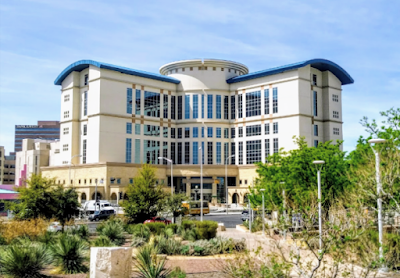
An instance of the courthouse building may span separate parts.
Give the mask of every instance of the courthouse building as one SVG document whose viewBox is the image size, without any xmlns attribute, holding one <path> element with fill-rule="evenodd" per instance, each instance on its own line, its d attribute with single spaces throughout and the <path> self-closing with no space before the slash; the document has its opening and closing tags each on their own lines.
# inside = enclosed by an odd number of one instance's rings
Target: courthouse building
<svg viewBox="0 0 400 278">
<path fill-rule="evenodd" d="M 55 81 L 55 85 L 61 85 L 61 111 L 59 152 L 55 151 L 59 164 L 41 168 L 43 175 L 56 178 L 57 183 L 78 188 L 82 200 L 93 199 L 97 180 L 103 180 L 102 184 L 98 183 L 98 189 L 103 199 L 117 200 L 120 192 L 124 193 L 143 163 L 155 164 L 158 181 L 167 188 L 171 185 L 171 165 L 165 160 L 159 160 L 158 156 L 173 160 L 173 184 L 176 192 L 182 192 L 194 197 L 196 188 L 200 188 L 200 163 L 203 163 L 204 199 L 225 202 L 225 184 L 229 185 L 229 203 L 243 203 L 247 192 L 257 176 L 255 162 L 266 162 L 269 155 L 278 152 L 281 147 L 287 150 L 296 148 L 292 136 L 303 136 L 310 146 L 315 146 L 320 142 L 342 139 L 342 85 L 354 83 L 352 77 L 340 66 L 328 60 L 316 59 L 251 73 L 245 65 L 231 61 L 208 59 L 197 59 L 173 62 L 162 66 L 158 74 L 87 60 L 75 62 L 62 71 Z M 225 182 L 225 162 L 229 179 Z"/>
</svg>

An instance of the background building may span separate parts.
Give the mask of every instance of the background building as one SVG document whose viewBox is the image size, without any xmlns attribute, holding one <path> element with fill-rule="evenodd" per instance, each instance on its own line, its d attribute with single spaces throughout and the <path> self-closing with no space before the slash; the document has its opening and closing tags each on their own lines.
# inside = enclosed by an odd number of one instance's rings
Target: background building
<svg viewBox="0 0 400 278">
<path fill-rule="evenodd" d="M 51 140 L 55 140 L 60 138 L 60 121 L 38 121 L 38 125 L 15 125 L 15 139 L 14 146 L 15 152 L 22 151 L 22 139 L 38 139 Z"/>
<path fill-rule="evenodd" d="M 11 184 L 13 185 L 15 181 L 15 155 L 10 154 L 9 156 L 5 155 L 5 150 L 3 146 L 0 146 L 0 185 L 7 185 Z"/>
<path fill-rule="evenodd" d="M 43 174 L 57 179 L 61 183 L 79 188 L 82 199 L 94 198 L 95 180 L 103 179 L 104 183 L 99 188 L 103 198 L 117 200 L 120 192 L 124 192 L 143 162 L 156 165 L 159 182 L 167 186 L 171 184 L 170 170 L 165 161 L 157 157 L 165 157 L 174 160 L 173 174 L 175 191 L 193 196 L 196 188 L 200 186 L 200 163 L 204 164 L 203 171 L 204 195 L 207 200 L 224 201 L 226 183 L 229 189 L 229 202 L 245 202 L 245 196 L 256 177 L 254 162 L 267 161 L 269 155 L 278 152 L 281 147 L 288 151 L 295 148 L 292 136 L 303 136 L 310 146 L 330 140 L 342 139 L 342 85 L 353 83 L 353 79 L 339 66 L 329 60 L 317 59 L 248 74 L 247 66 L 231 61 L 206 59 L 173 62 L 160 68 L 160 75 L 87 60 L 78 61 L 65 69 L 54 82 L 61 87 L 61 121 L 60 152 L 56 154 L 59 164 L 43 168 Z M 225 161 L 228 161 L 228 181 L 225 182 Z"/>
</svg>

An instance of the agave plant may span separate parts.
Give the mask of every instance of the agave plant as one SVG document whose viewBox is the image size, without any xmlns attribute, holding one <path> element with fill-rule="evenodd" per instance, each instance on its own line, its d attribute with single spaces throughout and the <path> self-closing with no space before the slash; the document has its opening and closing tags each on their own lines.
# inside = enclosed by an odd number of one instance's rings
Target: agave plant
<svg viewBox="0 0 400 278">
<path fill-rule="evenodd" d="M 69 231 L 70 234 L 77 235 L 81 238 L 85 240 L 88 240 L 89 238 L 89 229 L 87 225 L 79 225 L 78 227 L 70 230 Z"/>
<path fill-rule="evenodd" d="M 19 244 L 14 244 L 3 248 L 0 252 L 0 273 L 13 277 L 24 278 L 29 278 L 44 277 L 40 272 L 49 264 L 51 263 L 51 257 L 45 245 L 40 243 L 34 243 L 27 241 L 23 245 Z"/>
<path fill-rule="evenodd" d="M 100 234 L 109 238 L 113 244 L 118 245 L 116 246 L 121 246 L 125 241 L 124 231 L 122 223 L 116 222 L 107 222 L 102 229 L 100 233 Z"/>
<path fill-rule="evenodd" d="M 66 234 L 62 234 L 57 239 L 54 244 L 50 245 L 50 249 L 52 256 L 54 260 L 54 264 L 59 268 L 61 272 L 67 274 L 71 274 L 87 272 L 88 268 L 84 264 L 85 261 L 87 261 L 87 253 L 88 247 L 85 241 L 77 236 Z"/>
<path fill-rule="evenodd" d="M 96 239 L 93 242 L 93 246 L 96 247 L 111 247 L 115 246 L 110 239 L 106 236 L 101 235 Z"/>
<path fill-rule="evenodd" d="M 151 234 L 150 230 L 148 226 L 143 224 L 138 224 L 133 227 L 132 235 L 135 237 L 138 237 L 143 238 L 147 240 L 149 239 Z"/>
<path fill-rule="evenodd" d="M 137 269 L 138 277 L 143 278 L 167 278 L 171 271 L 165 268 L 166 258 L 160 258 L 156 256 L 158 252 L 157 248 L 149 245 L 146 245 L 140 249 L 135 259 L 135 266 Z"/>
</svg>

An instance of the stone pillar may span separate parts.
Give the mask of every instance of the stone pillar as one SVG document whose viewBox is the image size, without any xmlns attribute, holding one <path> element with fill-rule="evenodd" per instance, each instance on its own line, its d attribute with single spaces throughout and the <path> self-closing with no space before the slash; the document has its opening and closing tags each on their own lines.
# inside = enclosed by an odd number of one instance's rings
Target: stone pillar
<svg viewBox="0 0 400 278">
<path fill-rule="evenodd" d="M 212 188 L 212 203 L 216 204 L 218 201 L 216 197 L 213 196 L 217 196 L 217 183 L 215 183 L 215 181 L 217 178 L 217 176 L 213 176 L 212 179 L 213 179 Z"/>
<path fill-rule="evenodd" d="M 186 196 L 190 197 L 191 195 L 191 186 L 190 177 L 186 177 Z"/>
<path fill-rule="evenodd" d="M 131 277 L 132 263 L 132 247 L 92 247 L 90 250 L 90 278 L 127 278 Z"/>
</svg>

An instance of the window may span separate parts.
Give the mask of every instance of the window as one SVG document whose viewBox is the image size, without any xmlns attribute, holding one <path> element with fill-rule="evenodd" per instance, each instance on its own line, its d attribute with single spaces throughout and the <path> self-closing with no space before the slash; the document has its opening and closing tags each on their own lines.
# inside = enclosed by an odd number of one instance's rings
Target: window
<svg viewBox="0 0 400 278">
<path fill-rule="evenodd" d="M 182 164 L 182 144 L 180 141 L 178 144 L 178 159 L 177 157 L 178 161 L 178 164 Z"/>
<path fill-rule="evenodd" d="M 216 164 L 221 164 L 221 142 L 217 142 L 216 145 Z"/>
<path fill-rule="evenodd" d="M 213 117 L 213 95 L 207 95 L 207 113 L 208 119 L 212 119 Z"/>
<path fill-rule="evenodd" d="M 84 93 L 84 100 L 83 115 L 86 116 L 87 116 L 87 111 L 88 95 L 86 90 Z"/>
<path fill-rule="evenodd" d="M 178 120 L 181 119 L 182 119 L 182 96 L 178 96 Z"/>
<path fill-rule="evenodd" d="M 198 164 L 198 142 L 193 142 L 193 164 Z"/>
<path fill-rule="evenodd" d="M 314 125 L 314 136 L 318 136 L 318 125 Z"/>
<path fill-rule="evenodd" d="M 63 128 L 63 134 L 65 135 L 69 134 L 69 128 L 67 127 L 68 128 Z"/>
<path fill-rule="evenodd" d="M 190 142 L 185 142 L 185 164 L 189 164 L 190 162 Z"/>
<path fill-rule="evenodd" d="M 131 138 L 127 138 L 126 141 L 126 163 L 131 163 L 132 149 L 132 140 Z"/>
<path fill-rule="evenodd" d="M 205 128 L 203 127 L 202 126 L 201 131 L 202 138 L 204 138 L 205 134 Z"/>
<path fill-rule="evenodd" d="M 239 155 L 239 164 L 242 165 L 243 163 L 243 142 L 239 142 L 239 151 L 238 149 Z"/>
<path fill-rule="evenodd" d="M 160 118 L 160 93 L 145 91 L 144 94 L 145 94 L 144 107 L 144 115 L 152 117 L 155 117 Z"/>
<path fill-rule="evenodd" d="M 198 95 L 193 95 L 193 119 L 197 119 L 198 117 Z"/>
<path fill-rule="evenodd" d="M 190 119 L 190 95 L 185 95 L 185 119 Z"/>
<path fill-rule="evenodd" d="M 86 164 L 87 147 L 87 140 L 85 139 L 83 140 L 82 149 L 82 163 L 85 164 Z"/>
<path fill-rule="evenodd" d="M 172 159 L 174 164 L 176 164 L 176 153 L 175 148 L 176 150 L 176 146 L 175 142 L 171 142 L 171 152 L 170 156 L 171 154 L 171 159 Z"/>
<path fill-rule="evenodd" d="M 318 140 L 314 140 L 314 147 L 318 147 L 318 142 L 319 144 Z"/>
<path fill-rule="evenodd" d="M 228 120 L 229 118 L 229 105 L 228 100 L 229 102 L 229 98 L 228 96 L 224 96 L 224 119 Z"/>
<path fill-rule="evenodd" d="M 175 96 L 171 96 L 171 119 L 175 119 L 174 120 L 176 119 L 175 113 L 175 109 L 176 103 Z"/>
<path fill-rule="evenodd" d="M 64 118 L 69 118 L 69 111 L 64 111 Z"/>
<path fill-rule="evenodd" d="M 204 155 L 205 151 L 204 148 L 205 150 L 205 146 L 204 142 L 201 142 L 201 156 L 202 154 L 201 158 L 202 164 L 206 164 L 205 163 Z"/>
<path fill-rule="evenodd" d="M 262 161 L 261 160 L 261 140 L 255 140 L 251 141 L 247 141 L 246 144 L 246 164 L 251 164 Z"/>
<path fill-rule="evenodd" d="M 225 142 L 224 145 L 224 164 L 226 164 L 230 162 L 226 161 L 229 156 L 229 143 Z"/>
<path fill-rule="evenodd" d="M 269 93 L 269 89 L 265 89 L 264 92 L 264 114 L 268 115 L 269 113 L 270 115 L 270 104 Z"/>
<path fill-rule="evenodd" d="M 143 159 L 144 163 L 153 164 L 157 164 L 159 163 L 159 159 L 158 158 L 160 155 L 160 143 L 159 141 L 151 140 L 144 140 L 144 144 L 143 153 L 144 157 Z"/>
<path fill-rule="evenodd" d="M 232 120 L 236 118 L 236 114 L 235 103 L 235 96 L 231 96 L 231 118 Z"/>
<path fill-rule="evenodd" d="M 208 150 L 208 164 L 211 165 L 213 164 L 213 142 L 207 142 Z"/>
<path fill-rule="evenodd" d="M 333 118 L 335 118 L 339 119 L 339 112 L 337 111 L 333 111 Z"/>
<path fill-rule="evenodd" d="M 68 144 L 63 144 L 63 151 L 68 151 Z"/>
<path fill-rule="evenodd" d="M 231 137 L 232 139 L 235 138 L 235 128 L 231 128 Z"/>
<path fill-rule="evenodd" d="M 198 127 L 193 127 L 193 138 L 198 138 Z"/>
<path fill-rule="evenodd" d="M 87 134 L 87 125 L 85 125 L 87 124 L 83 125 L 83 135 L 86 136 Z"/>
<path fill-rule="evenodd" d="M 265 135 L 269 135 L 270 133 L 270 125 L 271 124 L 267 123 L 265 125 Z"/>
<path fill-rule="evenodd" d="M 139 163 L 141 162 L 140 159 L 140 149 L 141 151 L 140 143 L 140 139 L 135 139 L 135 163 Z"/>
<path fill-rule="evenodd" d="M 229 129 L 228 128 L 224 128 L 224 138 L 228 139 L 229 137 Z"/>
<path fill-rule="evenodd" d="M 204 118 L 204 102 L 205 100 L 204 95 L 201 95 L 201 117 Z"/>
<path fill-rule="evenodd" d="M 163 98 L 163 118 L 166 118 L 164 119 L 168 118 L 168 95 L 165 95 L 164 93 Z"/>
<path fill-rule="evenodd" d="M 182 138 L 182 128 L 178 128 L 178 139 Z"/>
<path fill-rule="evenodd" d="M 269 158 L 270 152 L 270 139 L 265 139 L 265 158 L 267 161 L 268 156 Z"/>
<path fill-rule="evenodd" d="M 68 102 L 70 99 L 70 95 L 68 94 L 66 95 L 64 95 L 64 102 Z"/>
<path fill-rule="evenodd" d="M 216 138 L 221 138 L 221 134 L 222 136 L 221 132 L 221 128 L 216 128 Z"/>
<path fill-rule="evenodd" d="M 128 134 L 132 134 L 132 123 L 126 123 L 126 133 Z"/>
<path fill-rule="evenodd" d="M 127 88 L 127 113 L 132 114 L 132 90 L 131 88 Z"/>
<path fill-rule="evenodd" d="M 85 86 L 88 85 L 88 74 L 85 74 L 84 77 L 84 84 Z"/>
<path fill-rule="evenodd" d="M 314 74 L 312 76 L 312 85 L 317 85 L 317 76 L 318 75 Z"/>
<path fill-rule="evenodd" d="M 171 128 L 171 138 L 175 138 L 175 128 Z"/>
<path fill-rule="evenodd" d="M 163 136 L 164 138 L 168 138 L 168 127 L 163 127 Z"/>
<path fill-rule="evenodd" d="M 336 135 L 340 135 L 339 128 L 333 128 L 333 134 Z"/>
<path fill-rule="evenodd" d="M 277 88 L 273 88 L 273 113 L 278 113 L 278 90 Z"/>
<path fill-rule="evenodd" d="M 137 89 L 136 91 L 135 100 L 135 113 L 136 115 L 140 115 L 141 113 L 141 91 Z"/>
<path fill-rule="evenodd" d="M 246 126 L 246 137 L 255 136 L 261 135 L 261 125 L 254 125 L 250 126 Z"/>
<path fill-rule="evenodd" d="M 317 114 L 318 111 L 316 110 L 318 110 L 317 103 L 317 92 L 315 91 L 313 91 L 313 116 L 317 116 L 318 112 Z"/>
<path fill-rule="evenodd" d="M 242 99 L 243 95 L 241 94 L 239 95 L 238 96 L 238 118 L 243 118 L 243 104 L 242 106 L 243 102 L 242 104 L 243 97 Z"/>
<path fill-rule="evenodd" d="M 261 115 L 261 93 L 260 91 L 256 91 L 254 92 L 246 93 L 246 117 L 251 117 Z"/>
<path fill-rule="evenodd" d="M 158 126 L 149 125 L 145 125 L 144 128 L 144 135 L 147 136 L 154 136 L 159 137 L 160 135 L 160 127 Z"/>
<path fill-rule="evenodd" d="M 141 133 L 140 128 L 141 130 L 141 125 L 139 124 L 135 124 L 135 133 L 136 135 L 140 135 Z"/>
<path fill-rule="evenodd" d="M 212 127 L 208 127 L 207 130 L 207 136 L 208 138 L 212 138 L 213 136 L 213 128 Z"/>
<path fill-rule="evenodd" d="M 278 123 L 276 122 L 274 123 L 273 124 L 273 134 L 278 134 Z"/>
<path fill-rule="evenodd" d="M 190 138 L 190 127 L 185 127 L 185 138 Z"/>
<path fill-rule="evenodd" d="M 221 95 L 216 95 L 216 117 L 217 119 L 221 119 L 221 108 L 222 110 L 221 101 Z"/>
<path fill-rule="evenodd" d="M 337 102 L 339 102 L 339 96 L 335 94 L 332 94 L 332 101 Z"/>
<path fill-rule="evenodd" d="M 239 139 L 241 137 L 243 137 L 243 127 L 239 127 L 238 130 L 238 135 Z"/>
<path fill-rule="evenodd" d="M 274 138 L 273 141 L 274 153 L 278 153 L 279 151 L 279 147 L 278 138 Z"/>
</svg>

